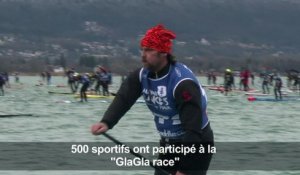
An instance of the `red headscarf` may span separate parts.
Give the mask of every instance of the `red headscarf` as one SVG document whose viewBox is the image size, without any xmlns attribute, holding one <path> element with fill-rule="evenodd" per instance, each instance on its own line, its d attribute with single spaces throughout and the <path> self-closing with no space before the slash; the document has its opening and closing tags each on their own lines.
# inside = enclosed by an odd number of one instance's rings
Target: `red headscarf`
<svg viewBox="0 0 300 175">
<path fill-rule="evenodd" d="M 172 46 L 172 42 L 171 40 L 176 38 L 176 35 L 172 31 L 165 29 L 163 25 L 160 24 L 148 30 L 145 35 L 142 39 L 140 45 L 141 43 L 141 47 L 146 47 L 154 49 L 160 52 L 169 53 L 171 52 Z"/>
</svg>

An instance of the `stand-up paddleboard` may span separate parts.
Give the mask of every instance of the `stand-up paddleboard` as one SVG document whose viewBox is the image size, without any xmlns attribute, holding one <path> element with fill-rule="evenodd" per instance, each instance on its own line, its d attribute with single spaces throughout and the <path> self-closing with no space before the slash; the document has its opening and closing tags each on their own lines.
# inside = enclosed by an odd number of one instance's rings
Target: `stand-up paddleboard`
<svg viewBox="0 0 300 175">
<path fill-rule="evenodd" d="M 289 90 L 294 91 L 300 90 L 300 88 L 289 88 Z"/>
<path fill-rule="evenodd" d="M 56 101 L 56 103 L 64 103 L 68 104 L 73 103 L 82 103 L 80 101 L 76 101 L 64 100 L 58 100 L 60 101 Z M 93 102 L 108 103 L 112 101 L 110 100 L 102 100 L 98 101 L 99 100 L 95 101 L 91 101 Z M 138 103 L 145 103 L 145 100 L 139 99 L 135 102 Z M 90 100 L 88 103 L 91 102 Z M 86 103 L 85 101 L 84 103 Z"/>
<path fill-rule="evenodd" d="M 33 114 L 0 114 L 0 118 L 14 117 L 27 116 L 33 116 Z"/>
<path fill-rule="evenodd" d="M 66 85 L 56 85 L 53 87 L 62 88 L 69 87 Z"/>
<path fill-rule="evenodd" d="M 56 103 L 66 103 L 64 104 L 78 103 L 86 104 L 87 102 L 87 104 L 91 102 L 97 102 L 104 103 L 108 103 L 111 102 L 107 100 L 103 100 L 97 101 L 99 100 L 95 101 L 90 101 L 86 102 L 76 101 L 64 100 L 60 100 L 55 102 Z"/>
<path fill-rule="evenodd" d="M 274 94 L 267 94 L 255 92 L 246 92 L 245 95 L 251 96 L 249 95 L 254 96 L 274 96 Z M 289 94 L 285 93 L 282 93 L 282 96 L 286 96 Z"/>
<path fill-rule="evenodd" d="M 233 89 L 227 92 L 258 92 L 259 90 L 254 89 L 250 89 L 247 91 L 242 90 L 238 89 Z M 224 91 L 225 93 L 225 88 L 221 86 L 217 87 L 210 87 L 207 89 L 212 90 L 219 91 L 223 93 Z"/>
<path fill-rule="evenodd" d="M 44 86 L 44 84 L 42 83 L 38 84 L 35 84 L 35 86 Z"/>
<path fill-rule="evenodd" d="M 107 96 L 99 95 L 91 95 L 87 94 L 87 98 L 103 99 L 111 99 L 115 97 L 116 96 L 111 95 Z M 80 98 L 80 94 L 77 94 L 73 97 L 77 98 Z"/>
<path fill-rule="evenodd" d="M 75 93 L 67 92 L 60 92 L 52 91 L 48 91 L 49 94 L 59 94 L 70 95 Z"/>
<path fill-rule="evenodd" d="M 223 86 L 219 86 L 215 87 L 216 86 L 212 87 L 208 87 L 209 90 L 222 91 L 224 91 L 225 90 Z"/>
<path fill-rule="evenodd" d="M 39 84 L 35 84 L 35 86 L 44 86 L 53 87 L 62 88 L 69 87 L 66 85 L 59 85 L 61 84 L 57 85 L 53 85 L 55 84 L 49 85 L 42 83 L 37 83 Z"/>
<path fill-rule="evenodd" d="M 282 92 L 292 93 L 295 92 L 289 89 L 281 89 L 281 93 Z"/>
<path fill-rule="evenodd" d="M 93 93 L 95 92 L 91 93 L 87 92 L 86 95 L 87 93 L 87 98 L 103 99 L 113 99 L 117 94 L 113 92 L 109 92 L 110 95 L 108 96 L 101 95 L 95 94 Z M 80 94 L 77 94 L 73 97 L 77 98 L 80 98 Z"/>
<path fill-rule="evenodd" d="M 212 88 L 223 87 L 223 85 L 211 85 L 201 84 L 202 87 Z"/>
<path fill-rule="evenodd" d="M 69 92 L 64 92 L 52 91 L 48 91 L 49 94 L 54 94 L 69 95 L 75 95 L 73 94 L 75 93 Z M 95 92 L 91 91 L 86 92 L 87 95 L 96 95 Z M 76 95 L 81 95 L 79 93 L 74 94 Z"/>
<path fill-rule="evenodd" d="M 292 96 L 284 97 L 281 99 L 275 99 L 275 97 L 271 98 L 272 97 L 259 97 L 249 96 L 247 99 L 247 100 L 252 102 L 255 101 L 267 101 L 276 102 L 291 101 L 300 101 L 300 97 L 298 96 Z"/>
</svg>

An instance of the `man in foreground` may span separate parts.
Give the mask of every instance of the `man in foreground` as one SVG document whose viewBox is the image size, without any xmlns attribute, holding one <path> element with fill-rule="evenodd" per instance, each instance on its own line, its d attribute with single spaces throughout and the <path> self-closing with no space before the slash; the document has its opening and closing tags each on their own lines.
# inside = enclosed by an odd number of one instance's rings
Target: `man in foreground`
<svg viewBox="0 0 300 175">
<path fill-rule="evenodd" d="M 141 42 L 141 54 L 143 67 L 131 73 L 121 86 L 114 100 L 108 108 L 100 122 L 92 125 L 91 130 L 92 134 L 97 135 L 103 133 L 112 128 L 131 107 L 140 96 L 143 96 L 148 107 L 154 115 L 154 119 L 157 130 L 161 137 L 160 142 L 160 146 L 174 145 L 179 145 L 189 146 L 192 144 L 213 144 L 213 133 L 211 129 L 206 111 L 207 103 L 207 99 L 206 94 L 191 70 L 184 65 L 175 61 L 174 57 L 171 53 L 172 39 L 175 39 L 175 35 L 172 31 L 165 29 L 161 24 L 148 30 Z M 182 175 L 205 175 L 211 160 L 211 154 L 195 154 L 186 156 L 180 155 L 180 161 L 176 162 L 175 166 L 169 167 L 160 167 L 166 170 L 171 174 Z M 178 155 L 170 154 L 160 154 L 159 159 L 170 159 Z M 160 171 L 156 171 L 154 175 L 159 175 Z"/>
</svg>

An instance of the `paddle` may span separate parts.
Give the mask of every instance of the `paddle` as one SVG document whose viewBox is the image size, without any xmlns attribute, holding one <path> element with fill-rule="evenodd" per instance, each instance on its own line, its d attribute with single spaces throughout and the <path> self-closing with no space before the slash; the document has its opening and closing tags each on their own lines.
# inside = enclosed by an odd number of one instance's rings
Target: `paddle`
<svg viewBox="0 0 300 175">
<path fill-rule="evenodd" d="M 2 114 L 4 115 L 0 115 L 1 118 L 8 117 L 12 117 L 25 116 L 33 116 L 33 114 Z"/>
<path fill-rule="evenodd" d="M 49 94 L 73 94 L 75 93 L 67 92 L 60 92 L 48 91 Z"/>
<path fill-rule="evenodd" d="M 125 144 L 119 141 L 113 137 L 106 133 L 102 133 L 105 137 L 112 141 L 116 144 L 119 145 L 123 145 L 127 147 Z M 157 166 L 154 165 L 153 162 L 149 160 L 150 164 L 150 166 L 157 170 L 166 175 L 169 175 L 169 173 L 161 168 Z M 146 160 L 148 158 L 146 158 L 140 154 L 136 153 L 131 149 L 129 149 L 131 154 L 135 156 Z"/>
</svg>

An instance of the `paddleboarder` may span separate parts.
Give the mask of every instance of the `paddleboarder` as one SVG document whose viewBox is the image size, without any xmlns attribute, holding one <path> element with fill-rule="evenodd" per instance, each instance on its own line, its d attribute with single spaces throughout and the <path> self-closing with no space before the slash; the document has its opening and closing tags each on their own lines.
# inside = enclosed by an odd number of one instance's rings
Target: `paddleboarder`
<svg viewBox="0 0 300 175">
<path fill-rule="evenodd" d="M 160 24 L 148 30 L 140 42 L 143 67 L 132 72 L 124 82 L 117 93 L 115 98 L 108 108 L 100 122 L 92 125 L 91 130 L 92 134 L 98 135 L 112 129 L 137 100 L 142 94 L 148 107 L 154 115 L 154 119 L 157 130 L 161 137 L 160 144 L 163 147 L 171 144 L 190 146 L 189 144 L 209 143 L 213 145 L 213 134 L 207 114 L 207 97 L 205 91 L 199 83 L 195 76 L 189 68 L 183 64 L 176 62 L 171 52 L 172 40 L 175 39 L 175 34 Z M 211 154 L 194 154 L 192 155 L 180 156 L 180 160 L 171 167 L 162 167 L 171 174 L 182 175 L 205 175 L 211 160 Z M 171 159 L 178 155 L 166 153 L 159 155 L 159 159 Z M 156 170 L 155 175 L 161 174 Z"/>
<path fill-rule="evenodd" d="M 5 78 L 3 74 L 1 72 L 0 75 L 0 96 L 4 96 L 4 91 L 3 87 L 5 84 Z"/>
<path fill-rule="evenodd" d="M 269 94 L 270 92 L 268 84 L 269 86 L 269 80 L 270 82 L 269 77 L 267 73 L 263 73 L 261 74 L 262 82 L 262 86 L 263 94 L 267 94 L 265 93 Z"/>
<path fill-rule="evenodd" d="M 82 85 L 80 91 L 80 95 L 81 101 L 79 102 L 85 102 L 83 101 L 87 102 L 87 96 L 86 92 L 90 84 L 89 73 L 85 73 L 85 74 L 81 76 L 81 81 Z"/>
<path fill-rule="evenodd" d="M 228 91 L 232 91 L 232 86 L 234 86 L 234 77 L 232 73 L 231 69 L 226 69 L 224 75 L 224 92 L 225 90 L 224 94 L 227 95 Z"/>
<path fill-rule="evenodd" d="M 282 80 L 278 74 L 277 73 L 274 79 L 275 80 L 274 91 L 275 98 L 276 100 L 280 99 L 281 101 L 282 97 L 281 89 L 282 87 Z"/>
</svg>

